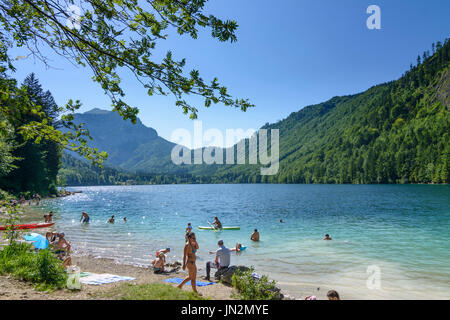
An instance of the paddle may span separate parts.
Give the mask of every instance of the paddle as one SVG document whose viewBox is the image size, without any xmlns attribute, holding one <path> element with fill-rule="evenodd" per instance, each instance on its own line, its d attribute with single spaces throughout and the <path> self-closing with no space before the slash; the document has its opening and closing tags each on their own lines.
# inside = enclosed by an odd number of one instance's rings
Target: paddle
<svg viewBox="0 0 450 320">
<path fill-rule="evenodd" d="M 216 233 L 217 231 L 218 233 L 218 231 L 214 225 L 208 221 L 207 221 Z"/>
</svg>

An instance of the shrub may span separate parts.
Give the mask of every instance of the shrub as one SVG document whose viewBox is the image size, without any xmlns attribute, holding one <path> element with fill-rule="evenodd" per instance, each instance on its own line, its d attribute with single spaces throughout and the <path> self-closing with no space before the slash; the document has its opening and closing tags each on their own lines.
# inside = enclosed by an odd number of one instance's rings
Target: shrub
<svg viewBox="0 0 450 320">
<path fill-rule="evenodd" d="M 51 252 L 47 249 L 35 253 L 31 245 L 26 243 L 19 243 L 15 242 L 3 248 L 0 252 L 0 274 L 10 274 L 21 280 L 33 283 L 38 290 L 51 290 L 64 288 L 67 280 L 67 274 L 60 260 Z"/>
<path fill-rule="evenodd" d="M 0 189 L 0 201 L 8 201 L 12 199 L 15 199 L 15 197 L 7 192 L 3 190 Z"/>
<path fill-rule="evenodd" d="M 238 299 L 247 300 L 271 300 L 276 298 L 279 292 L 277 290 L 275 281 L 269 281 L 268 277 L 264 275 L 261 279 L 257 279 L 251 275 L 254 271 L 254 268 L 252 266 L 249 270 L 245 271 L 241 271 L 237 270 L 232 277 L 232 283 L 233 287 L 237 289 L 239 293 Z"/>
</svg>

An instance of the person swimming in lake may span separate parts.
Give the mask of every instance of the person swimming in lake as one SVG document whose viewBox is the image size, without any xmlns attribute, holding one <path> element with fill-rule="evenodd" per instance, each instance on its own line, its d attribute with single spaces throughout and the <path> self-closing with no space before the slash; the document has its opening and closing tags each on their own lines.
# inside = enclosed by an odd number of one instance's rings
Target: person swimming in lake
<svg viewBox="0 0 450 320">
<path fill-rule="evenodd" d="M 327 296 L 329 300 L 340 300 L 340 297 L 337 291 L 333 290 L 329 290 L 327 293 Z"/>
<path fill-rule="evenodd" d="M 214 225 L 215 229 L 222 229 L 222 224 L 218 218 L 217 215 L 214 219 L 214 222 L 212 224 Z"/>
<path fill-rule="evenodd" d="M 328 235 L 330 234 L 326 234 L 324 238 L 322 239 L 325 240 L 332 240 L 332 238 Z"/>
<path fill-rule="evenodd" d="M 193 232 L 192 231 L 192 228 L 191 223 L 188 223 L 188 224 L 185 231 L 185 237 L 186 241 L 188 241 L 188 237 L 189 233 Z"/>
<path fill-rule="evenodd" d="M 114 223 L 115 221 L 114 217 L 116 216 L 112 215 L 110 219 L 109 218 L 108 223 Z"/>
<path fill-rule="evenodd" d="M 187 266 L 189 274 L 177 287 L 181 289 L 187 281 L 191 281 L 192 290 L 197 294 L 196 281 L 197 276 L 196 257 L 196 252 L 199 248 L 196 238 L 195 233 L 192 232 L 188 234 L 188 240 L 185 245 L 184 250 L 182 269 L 185 270 Z"/>
<path fill-rule="evenodd" d="M 85 212 L 82 212 L 82 216 L 81 217 L 80 222 L 82 221 L 84 223 L 89 223 L 90 219 L 89 215 Z"/>
<path fill-rule="evenodd" d="M 260 237 L 259 233 L 257 229 L 254 229 L 254 232 L 252 234 L 250 239 L 253 241 L 259 241 Z"/>
<path fill-rule="evenodd" d="M 127 222 L 127 218 L 125 216 L 123 219 L 124 222 Z"/>
<path fill-rule="evenodd" d="M 234 251 L 239 252 L 242 250 L 242 244 L 240 243 L 236 243 L 236 244 L 235 248 L 230 249 L 230 251 Z"/>
</svg>

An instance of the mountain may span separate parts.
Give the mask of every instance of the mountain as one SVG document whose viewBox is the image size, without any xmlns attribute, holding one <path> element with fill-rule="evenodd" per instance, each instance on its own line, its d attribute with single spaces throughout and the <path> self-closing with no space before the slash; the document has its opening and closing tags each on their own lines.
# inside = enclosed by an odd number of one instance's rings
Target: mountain
<svg viewBox="0 0 450 320">
<path fill-rule="evenodd" d="M 170 153 L 174 145 L 158 136 L 155 130 L 146 127 L 138 120 L 136 127 L 112 113 L 96 109 L 75 118 L 85 123 L 94 138 L 95 146 L 110 153 L 109 163 L 123 169 L 170 175 L 180 174 L 191 178 L 196 182 L 229 183 L 257 183 L 261 182 L 280 183 L 449 183 L 448 161 L 450 153 L 449 125 L 450 115 L 450 44 L 447 38 L 444 44 L 433 45 L 433 53 L 425 52 L 423 57 L 418 56 L 418 63 L 397 80 L 375 86 L 359 94 L 337 97 L 316 105 L 308 106 L 279 122 L 265 125 L 262 129 L 280 129 L 280 168 L 278 174 L 271 176 L 260 176 L 260 165 L 206 165 L 176 166 L 171 162 Z"/>
<path fill-rule="evenodd" d="M 326 102 L 304 108 L 281 121 L 262 127 L 266 129 L 280 129 L 280 170 L 276 176 L 259 176 L 259 169 L 253 166 L 237 166 L 219 168 L 216 174 L 217 179 L 239 182 L 308 183 L 448 183 L 450 179 L 448 167 L 450 152 L 449 122 L 450 100 L 450 45 L 448 38 L 443 45 L 439 43 L 435 46 L 436 50 L 432 55 L 425 51 L 422 59 L 419 55 L 417 65 L 412 67 L 398 80 L 375 86 L 360 94 L 332 98 Z"/>
<path fill-rule="evenodd" d="M 170 172 L 176 172 L 179 168 L 172 164 L 170 156 L 172 149 L 175 145 L 159 136 L 155 130 L 142 124 L 141 120 L 138 118 L 135 125 L 129 121 L 125 121 L 115 112 L 95 108 L 84 113 L 77 113 L 74 117 L 74 122 L 78 124 L 82 122 L 93 138 L 90 145 L 108 153 L 107 166 L 133 171 Z M 72 152 L 71 155 L 76 156 Z"/>
</svg>

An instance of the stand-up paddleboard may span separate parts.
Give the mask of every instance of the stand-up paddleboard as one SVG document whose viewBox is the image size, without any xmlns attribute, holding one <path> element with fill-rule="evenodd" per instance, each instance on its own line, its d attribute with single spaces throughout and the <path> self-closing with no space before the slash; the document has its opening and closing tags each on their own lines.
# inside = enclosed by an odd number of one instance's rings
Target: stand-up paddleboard
<svg viewBox="0 0 450 320">
<path fill-rule="evenodd" d="M 220 229 L 217 230 L 240 230 L 240 227 L 238 226 L 234 226 L 230 227 L 223 227 Z M 216 230 L 215 228 L 208 226 L 198 226 L 198 229 L 201 230 Z"/>
<path fill-rule="evenodd" d="M 22 224 L 10 226 L 0 226 L 0 230 L 6 230 L 7 228 L 22 229 L 32 229 L 41 228 L 50 227 L 54 225 L 53 221 L 52 223 L 38 223 L 26 224 Z"/>
</svg>

